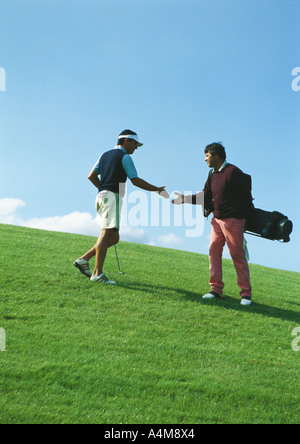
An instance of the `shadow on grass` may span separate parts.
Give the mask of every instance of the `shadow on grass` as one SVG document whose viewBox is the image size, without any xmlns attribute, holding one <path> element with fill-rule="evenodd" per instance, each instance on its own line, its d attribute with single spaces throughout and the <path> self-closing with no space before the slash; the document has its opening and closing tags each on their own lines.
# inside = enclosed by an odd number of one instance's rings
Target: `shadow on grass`
<svg viewBox="0 0 300 444">
<path fill-rule="evenodd" d="M 253 305 L 246 307 L 240 305 L 240 300 L 229 296 L 225 296 L 221 299 L 207 300 L 202 299 L 203 294 L 181 289 L 164 286 L 145 284 L 147 283 L 139 284 L 119 283 L 118 287 L 130 289 L 130 290 L 141 291 L 148 293 L 162 293 L 166 294 L 175 292 L 180 296 L 190 301 L 204 305 L 209 305 L 220 306 L 228 310 L 233 310 L 241 312 L 247 311 L 252 314 L 257 314 L 273 318 L 277 318 L 282 320 L 286 320 L 300 324 L 300 313 L 296 311 L 283 309 L 263 304 L 253 301 Z"/>
</svg>

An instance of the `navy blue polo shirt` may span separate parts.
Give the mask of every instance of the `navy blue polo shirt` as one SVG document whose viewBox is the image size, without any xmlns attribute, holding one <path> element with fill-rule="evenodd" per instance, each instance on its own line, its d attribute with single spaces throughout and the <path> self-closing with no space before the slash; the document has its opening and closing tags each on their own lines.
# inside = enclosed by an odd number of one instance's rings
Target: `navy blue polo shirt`
<svg viewBox="0 0 300 444">
<path fill-rule="evenodd" d="M 131 179 L 139 177 L 138 176 L 135 166 L 131 157 L 122 146 L 116 146 L 115 148 L 103 154 L 95 165 L 93 170 L 97 175 L 101 176 L 100 178 L 101 184 L 99 188 L 99 192 L 105 190 L 117 193 L 125 194 L 125 185 L 127 178 Z"/>
</svg>

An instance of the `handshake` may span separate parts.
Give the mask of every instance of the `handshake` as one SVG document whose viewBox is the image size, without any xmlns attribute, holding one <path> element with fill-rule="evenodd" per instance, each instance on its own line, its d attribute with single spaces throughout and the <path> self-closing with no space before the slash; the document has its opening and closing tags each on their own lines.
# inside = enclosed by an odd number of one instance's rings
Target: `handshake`
<svg viewBox="0 0 300 444">
<path fill-rule="evenodd" d="M 158 187 L 149 183 L 142 179 L 138 177 L 136 178 L 131 179 L 132 184 L 137 187 L 146 191 L 155 192 L 165 199 L 171 199 L 170 195 L 166 189 L 165 190 L 166 186 Z M 172 203 L 178 205 L 185 203 L 185 196 L 179 193 L 175 192 L 177 196 L 176 198 L 172 200 Z"/>
<path fill-rule="evenodd" d="M 178 196 L 176 198 L 172 200 L 172 204 L 179 205 L 184 204 L 185 202 L 184 195 L 176 192 L 174 193 Z M 170 194 L 165 190 L 166 186 L 162 187 L 161 186 L 158 190 L 158 194 L 164 198 L 166 199 L 170 199 Z"/>
</svg>

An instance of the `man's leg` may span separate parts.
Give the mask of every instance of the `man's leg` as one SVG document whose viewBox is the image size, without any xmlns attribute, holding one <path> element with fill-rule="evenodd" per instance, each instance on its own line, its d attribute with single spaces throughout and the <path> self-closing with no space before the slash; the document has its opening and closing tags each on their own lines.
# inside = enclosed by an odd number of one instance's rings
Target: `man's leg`
<svg viewBox="0 0 300 444">
<path fill-rule="evenodd" d="M 120 217 L 122 204 L 122 200 L 118 194 L 108 191 L 103 191 L 98 194 L 96 200 L 96 208 L 100 218 L 101 226 L 103 227 L 97 243 L 86 253 L 80 258 L 73 263 L 80 271 L 88 277 L 94 278 L 103 274 L 103 268 L 108 248 L 119 243 L 119 235 Z M 89 266 L 89 260 L 95 256 L 96 256 L 94 275 L 92 275 Z"/>
<path fill-rule="evenodd" d="M 106 230 L 102 230 L 98 240 L 94 247 L 93 247 L 84 255 L 80 258 L 88 262 L 91 258 L 92 259 L 95 255 L 96 257 L 97 249 L 101 250 L 100 254 L 101 254 L 102 258 L 101 257 L 102 267 L 103 269 L 103 265 L 107 251 L 107 249 L 114 245 L 116 245 L 119 241 L 119 230 L 115 229 L 104 229 Z M 111 233 L 110 232 L 115 232 L 113 233 L 115 234 Z M 106 249 L 106 253 L 104 253 L 105 251 Z M 103 256 L 104 254 L 104 258 L 103 260 Z M 104 251 L 101 251 L 103 250 L 104 247 Z M 100 267 L 101 269 L 101 264 Z"/>
<path fill-rule="evenodd" d="M 241 290 L 240 294 L 242 298 L 252 298 L 252 290 L 250 282 L 250 275 L 249 268 L 245 253 L 243 246 L 244 233 L 245 229 L 245 225 L 246 221 L 243 219 L 235 219 L 231 218 L 223 221 L 224 225 L 223 229 L 230 254 L 232 258 L 236 271 L 238 278 L 238 285 Z"/>
<path fill-rule="evenodd" d="M 96 254 L 96 246 L 95 246 L 90 250 L 81 258 L 85 260 L 86 261 L 88 261 L 93 258 Z"/>
<path fill-rule="evenodd" d="M 88 254 L 92 254 L 94 250 L 96 257 L 95 263 L 94 276 L 100 276 L 103 272 L 103 267 L 107 253 L 108 248 L 115 245 L 119 242 L 119 229 L 102 229 L 101 233 L 97 243 L 90 251 Z"/>
<path fill-rule="evenodd" d="M 122 198 L 118 195 L 109 191 L 105 191 L 98 194 L 96 201 L 96 208 L 101 220 L 101 227 L 110 226 L 120 227 L 120 217 L 122 206 Z M 82 256 L 82 260 L 88 261 L 95 256 L 97 252 L 97 249 L 102 243 L 104 248 L 108 248 L 118 243 L 119 241 L 119 228 L 103 228 L 100 235 L 98 240 L 95 246 Z M 114 234 L 106 233 L 104 232 L 108 231 L 109 232 L 114 230 L 114 231 L 118 232 Z M 109 246 L 106 247 L 107 241 Z M 110 242 L 110 238 L 112 239 Z"/>
<path fill-rule="evenodd" d="M 218 221 L 214 217 L 211 222 L 212 226 L 211 237 L 211 241 L 209 249 L 210 272 L 211 280 L 210 278 L 211 291 L 212 291 L 220 295 L 222 295 L 224 284 L 222 280 L 222 258 L 223 250 L 225 243 L 225 238 L 221 228 Z"/>
</svg>

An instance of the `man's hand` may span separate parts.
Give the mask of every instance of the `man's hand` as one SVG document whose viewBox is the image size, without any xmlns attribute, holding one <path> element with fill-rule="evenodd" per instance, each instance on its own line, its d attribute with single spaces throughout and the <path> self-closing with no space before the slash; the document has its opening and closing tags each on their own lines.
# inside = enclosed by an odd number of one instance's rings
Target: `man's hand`
<svg viewBox="0 0 300 444">
<path fill-rule="evenodd" d="M 166 186 L 161 187 L 157 187 L 153 185 L 149 184 L 149 183 L 142 179 L 137 177 L 138 178 L 135 178 L 131 179 L 132 184 L 137 187 L 147 191 L 154 192 L 158 193 L 160 195 L 166 199 L 170 198 L 169 194 L 165 189 Z"/>
<path fill-rule="evenodd" d="M 166 199 L 169 199 L 170 197 L 169 193 L 165 190 L 165 188 L 166 186 L 162 187 L 160 187 L 158 193 L 161 196 Z"/>
<path fill-rule="evenodd" d="M 184 195 L 183 195 L 179 193 L 175 192 L 175 193 L 177 196 L 176 198 L 172 200 L 172 203 L 176 205 L 180 205 L 184 203 Z"/>
</svg>

